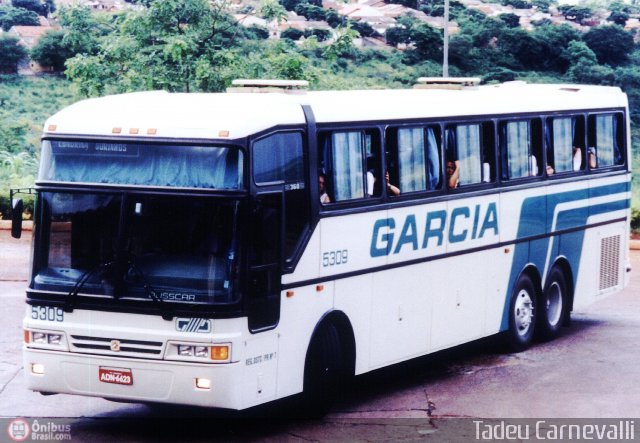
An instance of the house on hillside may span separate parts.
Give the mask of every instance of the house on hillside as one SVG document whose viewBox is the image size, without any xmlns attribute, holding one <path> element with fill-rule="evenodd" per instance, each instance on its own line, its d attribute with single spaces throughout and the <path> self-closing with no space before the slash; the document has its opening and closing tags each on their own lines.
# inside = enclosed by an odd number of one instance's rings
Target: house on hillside
<svg viewBox="0 0 640 443">
<path fill-rule="evenodd" d="M 325 30 L 329 31 L 333 36 L 334 32 L 332 27 L 325 21 L 320 21 L 308 20 L 303 16 L 296 14 L 295 12 L 289 11 L 287 20 L 279 25 L 278 30 L 278 37 L 282 31 L 292 28 L 297 29 L 303 32 L 307 30 L 311 30 L 316 29 Z"/>
<path fill-rule="evenodd" d="M 244 27 L 248 28 L 253 26 L 257 26 L 267 28 L 268 24 L 266 20 L 251 13 L 248 14 L 234 14 L 233 16 L 238 23 Z"/>
<path fill-rule="evenodd" d="M 51 26 L 13 26 L 8 32 L 7 34 L 17 37 L 19 39 L 19 43 L 24 46 L 27 50 L 31 50 L 35 46 L 45 33 L 59 28 Z M 18 73 L 24 75 L 31 75 L 46 72 L 50 72 L 50 70 L 42 67 L 37 63 L 31 60 L 27 57 L 18 64 Z"/>
</svg>

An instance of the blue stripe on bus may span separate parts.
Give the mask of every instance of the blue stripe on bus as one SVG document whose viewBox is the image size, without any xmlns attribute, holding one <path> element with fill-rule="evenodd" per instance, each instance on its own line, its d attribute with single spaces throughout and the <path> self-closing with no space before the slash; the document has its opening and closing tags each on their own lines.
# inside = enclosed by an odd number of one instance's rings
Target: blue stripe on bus
<svg viewBox="0 0 640 443">
<path fill-rule="evenodd" d="M 500 330 L 508 330 L 508 313 L 512 291 L 518 277 L 526 265 L 532 264 L 542 273 L 545 269 L 550 241 L 552 241 L 549 266 L 551 267 L 556 257 L 563 256 L 569 261 L 573 276 L 573 287 L 575 288 L 584 239 L 584 230 L 579 228 L 584 227 L 589 216 L 605 214 L 610 212 L 629 209 L 630 205 L 630 198 L 592 205 L 588 203 L 588 199 L 630 192 L 630 181 L 588 189 L 575 190 L 544 196 L 531 197 L 524 200 L 522 207 L 516 239 L 521 239 L 526 237 L 577 228 L 578 230 L 557 236 L 553 236 L 516 244 L 506 293 Z M 586 200 L 585 205 L 575 208 L 562 210 L 557 214 L 556 225 L 552 227 L 554 214 L 558 205 L 575 201 Z"/>
</svg>

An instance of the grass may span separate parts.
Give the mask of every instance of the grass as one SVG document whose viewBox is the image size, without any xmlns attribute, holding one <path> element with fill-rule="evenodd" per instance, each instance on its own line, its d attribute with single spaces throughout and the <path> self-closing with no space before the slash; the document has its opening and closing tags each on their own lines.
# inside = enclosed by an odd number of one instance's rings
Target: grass
<svg viewBox="0 0 640 443">
<path fill-rule="evenodd" d="M 70 82 L 63 78 L 54 76 L 39 76 L 29 77 L 13 75 L 0 75 L 0 215 L 8 213 L 9 188 L 32 187 L 36 177 L 39 158 L 41 133 L 46 119 L 60 109 L 78 100 L 79 96 Z"/>
</svg>

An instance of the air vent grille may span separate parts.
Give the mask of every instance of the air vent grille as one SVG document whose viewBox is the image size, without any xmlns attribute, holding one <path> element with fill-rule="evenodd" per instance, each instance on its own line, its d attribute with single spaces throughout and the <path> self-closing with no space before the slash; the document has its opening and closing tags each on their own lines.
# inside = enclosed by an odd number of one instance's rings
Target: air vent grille
<svg viewBox="0 0 640 443">
<path fill-rule="evenodd" d="M 599 289 L 603 290 L 617 286 L 619 284 L 620 266 L 620 251 L 621 239 L 619 234 L 614 236 L 606 237 L 601 239 L 600 270 Z"/>
</svg>

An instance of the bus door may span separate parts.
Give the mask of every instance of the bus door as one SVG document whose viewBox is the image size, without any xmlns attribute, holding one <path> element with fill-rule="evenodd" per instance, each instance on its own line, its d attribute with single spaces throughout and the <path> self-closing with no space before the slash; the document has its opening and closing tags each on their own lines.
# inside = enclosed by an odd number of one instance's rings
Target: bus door
<svg viewBox="0 0 640 443">
<path fill-rule="evenodd" d="M 257 332 L 275 327 L 278 323 L 280 310 L 280 293 L 282 269 L 283 207 L 283 192 L 260 193 L 254 198 L 249 216 L 249 226 L 247 300 L 247 308 L 249 328 L 252 332 Z"/>
</svg>

